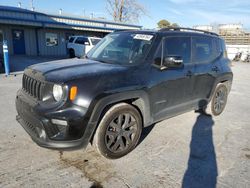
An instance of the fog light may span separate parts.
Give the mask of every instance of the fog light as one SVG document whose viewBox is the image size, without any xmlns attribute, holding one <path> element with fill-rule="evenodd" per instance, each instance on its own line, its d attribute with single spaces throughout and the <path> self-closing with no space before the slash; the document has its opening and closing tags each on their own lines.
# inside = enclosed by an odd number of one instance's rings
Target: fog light
<svg viewBox="0 0 250 188">
<path fill-rule="evenodd" d="M 67 126 L 68 125 L 67 122 L 68 121 L 56 119 L 51 119 L 51 121 L 53 124 Z"/>
<path fill-rule="evenodd" d="M 36 127 L 36 130 L 39 137 L 45 139 L 46 138 L 46 134 L 44 130 L 38 127 Z"/>
</svg>

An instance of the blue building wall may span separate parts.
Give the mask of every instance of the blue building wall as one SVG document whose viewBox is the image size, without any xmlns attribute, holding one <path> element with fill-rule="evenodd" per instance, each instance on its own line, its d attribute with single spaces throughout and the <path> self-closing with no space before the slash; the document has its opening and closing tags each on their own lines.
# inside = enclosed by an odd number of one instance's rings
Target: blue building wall
<svg viewBox="0 0 250 188">
<path fill-rule="evenodd" d="M 68 36 L 72 35 L 76 35 L 95 36 L 102 37 L 111 32 L 118 29 L 139 29 L 142 27 L 136 25 L 117 23 L 104 20 L 96 20 L 72 17 L 63 16 L 59 15 L 51 15 L 38 12 L 29 11 L 29 10 L 12 7 L 0 6 L 0 32 L 3 32 L 4 39 L 8 41 L 9 51 L 10 55 L 15 55 L 14 46 L 21 42 L 15 39 L 19 36 L 19 31 L 24 32 L 24 41 L 23 48 L 25 48 L 25 55 L 36 56 L 34 55 L 49 56 L 60 56 L 67 55 L 66 45 Z M 50 35 L 57 36 L 57 45 L 53 46 L 48 46 L 46 42 L 46 36 Z"/>
</svg>

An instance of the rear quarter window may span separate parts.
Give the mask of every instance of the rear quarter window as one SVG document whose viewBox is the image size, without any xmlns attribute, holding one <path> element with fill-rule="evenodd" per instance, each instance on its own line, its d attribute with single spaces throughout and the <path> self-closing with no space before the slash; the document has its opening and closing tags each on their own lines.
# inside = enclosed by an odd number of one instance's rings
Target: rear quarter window
<svg viewBox="0 0 250 188">
<path fill-rule="evenodd" d="M 225 41 L 222 39 L 218 39 L 220 43 L 221 49 L 223 53 L 223 57 L 226 58 L 228 58 L 226 46 Z"/>
<path fill-rule="evenodd" d="M 213 42 L 212 38 L 208 37 L 194 37 L 192 38 L 193 50 L 193 62 L 196 63 L 207 63 L 213 60 L 214 58 Z"/>
<path fill-rule="evenodd" d="M 74 41 L 75 37 L 70 37 L 69 39 L 69 43 L 72 43 Z"/>
</svg>

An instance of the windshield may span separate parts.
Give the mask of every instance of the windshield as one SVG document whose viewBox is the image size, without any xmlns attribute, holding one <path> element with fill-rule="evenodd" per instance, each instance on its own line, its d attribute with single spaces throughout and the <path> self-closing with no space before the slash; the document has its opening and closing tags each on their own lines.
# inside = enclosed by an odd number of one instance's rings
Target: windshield
<svg viewBox="0 0 250 188">
<path fill-rule="evenodd" d="M 92 38 L 90 39 L 92 44 L 95 45 L 102 39 L 94 38 Z"/>
<path fill-rule="evenodd" d="M 104 38 L 87 54 L 88 58 L 102 62 L 106 63 L 125 64 L 132 64 L 141 62 L 147 54 L 150 47 L 151 46 L 154 35 L 150 34 L 143 34 L 129 33 L 123 32 L 125 33 L 113 33 L 108 35 Z"/>
</svg>

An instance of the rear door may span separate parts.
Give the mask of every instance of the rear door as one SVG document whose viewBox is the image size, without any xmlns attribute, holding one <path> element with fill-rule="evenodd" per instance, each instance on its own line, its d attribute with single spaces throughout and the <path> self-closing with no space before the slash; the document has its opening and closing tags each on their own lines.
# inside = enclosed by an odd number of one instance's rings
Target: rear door
<svg viewBox="0 0 250 188">
<path fill-rule="evenodd" d="M 153 86 L 150 90 L 151 104 L 155 120 L 155 121 L 160 120 L 165 118 L 182 112 L 188 109 L 192 108 L 192 96 L 194 80 L 192 75 L 194 70 L 194 66 L 191 62 L 191 37 L 175 36 L 171 37 L 168 37 L 163 40 L 163 46 L 157 51 L 164 53 L 160 57 L 175 56 L 181 56 L 184 64 L 183 68 L 174 68 L 162 70 L 153 66 L 150 76 L 152 79 Z"/>
<path fill-rule="evenodd" d="M 220 46 L 221 45 L 217 45 L 217 38 L 212 37 L 200 36 L 194 36 L 196 37 L 192 37 L 192 55 L 193 59 L 192 60 L 195 65 L 194 78 L 195 76 L 195 86 L 193 94 L 194 100 L 196 100 L 198 105 L 201 106 L 206 102 L 210 95 L 216 78 L 217 76 L 220 72 L 220 68 L 217 61 L 218 61 L 221 53 Z"/>
<path fill-rule="evenodd" d="M 88 43 L 88 38 L 84 37 L 77 37 L 77 39 L 75 41 L 75 54 L 77 57 L 81 57 L 85 55 L 85 51 L 86 45 L 84 44 Z"/>
</svg>

